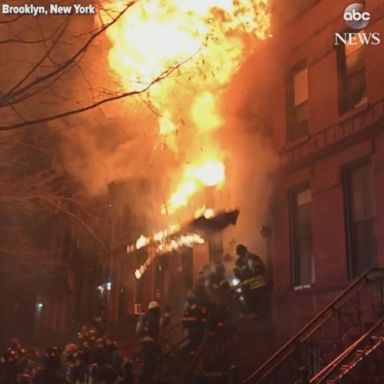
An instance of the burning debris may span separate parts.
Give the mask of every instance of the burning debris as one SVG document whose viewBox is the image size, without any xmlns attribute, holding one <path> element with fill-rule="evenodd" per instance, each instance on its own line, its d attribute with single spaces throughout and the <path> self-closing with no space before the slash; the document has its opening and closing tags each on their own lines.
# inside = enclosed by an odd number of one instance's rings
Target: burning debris
<svg viewBox="0 0 384 384">
<path fill-rule="evenodd" d="M 213 216 L 208 217 L 204 215 L 194 220 L 190 225 L 192 227 L 200 231 L 203 231 L 207 233 L 212 233 L 224 230 L 224 229 L 230 225 L 236 225 L 239 213 L 239 209 L 227 212 L 221 212 Z"/>
<path fill-rule="evenodd" d="M 127 246 L 127 253 L 131 253 L 151 245 L 159 253 L 165 253 L 179 248 L 185 246 L 192 246 L 195 244 L 201 244 L 202 237 L 195 232 L 211 233 L 223 230 L 230 225 L 236 225 L 239 213 L 239 211 L 235 210 L 227 212 L 220 212 L 216 214 L 211 210 L 207 210 L 208 214 L 204 214 L 196 218 L 188 224 L 183 226 L 175 225 L 168 228 L 168 229 L 157 232 L 152 237 L 147 237 L 141 234 L 134 244 Z"/>
<path fill-rule="evenodd" d="M 127 252 L 132 253 L 144 247 L 148 247 L 148 255 L 147 259 L 143 265 L 136 269 L 135 274 L 136 278 L 140 279 L 143 274 L 152 263 L 156 256 L 176 251 L 184 247 L 192 248 L 198 244 L 203 244 L 206 242 L 205 235 L 223 230 L 230 225 L 235 225 L 239 214 L 239 210 L 235 210 L 227 212 L 221 212 L 217 214 L 212 213 L 213 217 L 209 213 L 209 217 L 203 215 L 195 219 L 185 226 L 177 230 L 177 226 L 173 227 L 174 232 L 170 229 L 161 231 L 150 237 L 146 237 L 142 235 L 138 238 L 135 244 L 127 246 Z M 211 213 L 211 209 L 207 211 Z"/>
<path fill-rule="evenodd" d="M 152 263 L 155 258 L 159 255 L 173 252 L 178 250 L 184 247 L 193 248 L 196 244 L 205 244 L 205 239 L 196 233 L 188 233 L 182 235 L 166 238 L 162 240 L 162 241 L 155 245 L 150 245 L 150 242 L 147 243 L 149 251 L 148 256 L 144 264 L 135 270 L 135 278 L 140 279 L 143 274 Z"/>
</svg>

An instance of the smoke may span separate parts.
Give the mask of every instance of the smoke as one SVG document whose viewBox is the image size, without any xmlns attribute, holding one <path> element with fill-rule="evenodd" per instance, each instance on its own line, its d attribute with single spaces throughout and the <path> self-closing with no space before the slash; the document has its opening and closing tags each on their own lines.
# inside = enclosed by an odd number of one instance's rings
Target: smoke
<svg viewBox="0 0 384 384">
<path fill-rule="evenodd" d="M 227 231 L 224 241 L 225 252 L 233 255 L 236 244 L 242 243 L 262 256 L 266 257 L 266 242 L 259 232 L 264 225 L 269 225 L 268 219 L 274 183 L 275 174 L 278 164 L 278 157 L 273 143 L 272 120 L 270 112 L 273 101 L 273 95 L 271 91 L 277 78 L 277 68 L 273 48 L 269 41 L 260 43 L 254 54 L 245 64 L 235 77 L 227 91 L 223 108 L 226 112 L 226 123 L 223 133 L 222 140 L 229 156 L 229 165 L 230 173 L 229 182 L 226 187 L 228 200 L 241 211 L 236 227 Z"/>
<path fill-rule="evenodd" d="M 171 79 L 165 79 L 164 84 L 145 95 L 119 101 L 61 122 L 61 148 L 66 168 L 90 196 L 106 195 L 111 184 L 118 183 L 125 184 L 124 193 L 119 194 L 117 205 L 131 205 L 146 227 L 148 234 L 167 224 L 167 217 L 160 216 L 160 208 L 167 200 L 182 176 L 183 167 L 193 162 L 197 156 L 210 151 L 220 143 L 227 170 L 226 180 L 223 188 L 212 196 L 212 191 L 205 192 L 195 198 L 209 206 L 211 202 L 218 209 L 240 208 L 240 215 L 237 226 L 226 236 L 225 244 L 226 250 L 231 251 L 235 243 L 242 242 L 263 255 L 265 241 L 260 237 L 259 230 L 265 223 L 277 160 L 271 141 L 271 125 L 268 113 L 270 101 L 269 90 L 275 77 L 274 61 L 268 42 L 261 42 L 252 57 L 231 80 L 223 95 L 220 115 L 222 128 L 206 132 L 198 131 L 194 126 L 193 104 L 195 95 L 204 91 L 204 85 L 211 87 L 212 77 L 206 83 L 202 82 L 201 72 L 206 64 L 199 60 L 195 74 L 188 66 L 189 75 L 187 79 L 182 73 L 173 74 Z M 107 56 L 99 53 L 109 51 L 109 42 L 104 40 L 91 50 L 81 64 L 83 69 L 72 83 L 83 84 L 85 89 L 91 89 L 91 96 L 97 98 L 109 89 L 126 90 L 109 68 Z M 172 110 L 172 124 L 176 125 L 176 134 L 168 137 L 160 137 L 158 127 L 160 115 L 166 109 Z M 184 221 L 190 219 L 194 209 L 181 209 L 179 216 L 173 216 L 172 221 Z M 198 118 L 202 119 L 206 106 L 203 102 L 197 109 Z M 159 88 L 167 91 L 162 99 Z M 79 94 L 84 98 L 84 88 Z M 157 108 L 162 103 L 163 111 Z M 221 93 L 223 88 L 216 91 Z"/>
</svg>

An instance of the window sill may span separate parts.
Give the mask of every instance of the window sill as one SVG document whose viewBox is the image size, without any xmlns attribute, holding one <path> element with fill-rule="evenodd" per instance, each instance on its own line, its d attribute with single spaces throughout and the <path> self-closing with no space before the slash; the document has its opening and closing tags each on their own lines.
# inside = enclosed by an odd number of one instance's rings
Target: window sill
<svg viewBox="0 0 384 384">
<path fill-rule="evenodd" d="M 338 123 L 342 123 L 346 121 L 351 119 L 362 112 L 368 109 L 370 105 L 368 101 L 368 99 L 366 99 L 357 106 L 350 110 L 345 112 L 340 115 L 339 116 Z"/>
<path fill-rule="evenodd" d="M 288 151 L 298 146 L 299 146 L 310 139 L 310 135 L 308 133 L 304 134 L 304 135 L 293 140 L 287 140 L 286 144 L 282 147 L 283 151 Z"/>
<path fill-rule="evenodd" d="M 311 289 L 314 286 L 310 284 L 305 284 L 307 285 L 294 286 L 293 289 L 295 291 L 299 291 Z"/>
</svg>

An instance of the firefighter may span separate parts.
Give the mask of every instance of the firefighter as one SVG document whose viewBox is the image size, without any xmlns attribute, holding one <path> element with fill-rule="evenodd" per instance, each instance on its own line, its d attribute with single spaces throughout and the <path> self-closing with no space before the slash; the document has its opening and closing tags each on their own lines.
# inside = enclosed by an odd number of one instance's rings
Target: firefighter
<svg viewBox="0 0 384 384">
<path fill-rule="evenodd" d="M 214 266 L 213 272 L 209 273 L 208 280 L 209 284 L 208 285 L 211 293 L 215 298 L 218 303 L 225 305 L 229 303 L 232 296 L 231 292 L 231 288 L 226 276 L 226 273 L 224 265 L 222 262 L 217 262 Z"/>
<path fill-rule="evenodd" d="M 156 301 L 149 302 L 147 313 L 140 319 L 136 328 L 142 348 L 143 365 L 142 374 L 143 377 L 147 377 L 152 375 L 156 368 L 156 360 L 160 349 L 158 340 L 159 336 L 160 320 L 160 304 Z"/>
<path fill-rule="evenodd" d="M 208 309 L 206 305 L 206 300 L 205 296 L 202 292 L 201 288 L 200 288 L 189 291 L 187 295 L 182 322 L 184 327 L 188 332 L 188 341 L 187 350 L 191 353 L 195 353 L 198 349 L 203 341 L 207 320 L 207 315 Z"/>
<path fill-rule="evenodd" d="M 209 289 L 214 299 L 214 306 L 212 307 L 210 319 L 210 325 L 211 335 L 215 337 L 220 344 L 232 335 L 232 327 L 227 309 L 227 307 L 231 302 L 233 297 L 230 285 L 226 277 L 226 273 L 224 265 L 222 262 L 217 262 L 214 266 L 213 272 L 208 276 L 209 285 Z"/>
<path fill-rule="evenodd" d="M 268 287 L 265 275 L 266 271 L 264 263 L 258 255 L 249 252 L 247 248 L 243 244 L 239 244 L 236 248 L 236 252 L 238 256 L 234 271 L 235 276 L 240 280 L 242 286 L 242 290 L 245 301 L 248 308 L 249 312 L 260 317 L 265 317 L 268 312 Z"/>
</svg>

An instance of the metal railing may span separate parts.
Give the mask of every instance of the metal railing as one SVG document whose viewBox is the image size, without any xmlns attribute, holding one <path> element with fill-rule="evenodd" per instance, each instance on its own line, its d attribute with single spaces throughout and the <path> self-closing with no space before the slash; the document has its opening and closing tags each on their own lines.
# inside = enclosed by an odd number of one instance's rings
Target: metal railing
<svg viewBox="0 0 384 384">
<path fill-rule="evenodd" d="M 362 361 L 379 347 L 381 347 L 383 342 L 383 334 L 384 316 L 382 316 L 374 325 L 357 340 L 353 343 L 344 351 L 313 377 L 311 378 L 310 383 L 313 384 L 322 384 L 328 382 L 332 376 L 337 376 L 332 381 L 337 382 L 338 378 L 349 373 Z M 342 375 L 338 372 L 342 366 L 346 366 L 347 368 L 343 370 Z M 374 344 L 372 341 L 372 337 L 379 338 Z"/>
<path fill-rule="evenodd" d="M 320 371 L 377 322 L 384 313 L 384 268 L 374 268 L 355 280 L 351 285 L 328 305 L 294 336 L 243 382 L 245 384 L 292 384 L 300 378 L 298 373 L 301 367 L 306 367 L 311 377 Z"/>
</svg>

